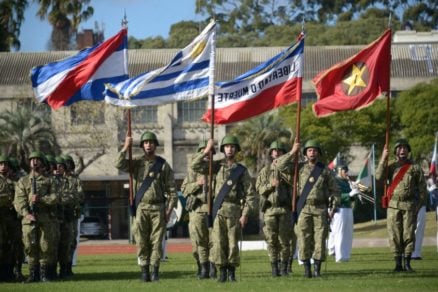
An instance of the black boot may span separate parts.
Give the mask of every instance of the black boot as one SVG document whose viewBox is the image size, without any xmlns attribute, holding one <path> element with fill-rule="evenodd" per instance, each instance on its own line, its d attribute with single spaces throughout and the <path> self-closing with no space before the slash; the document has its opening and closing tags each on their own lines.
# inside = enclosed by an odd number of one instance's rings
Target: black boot
<svg viewBox="0 0 438 292">
<path fill-rule="evenodd" d="M 24 281 L 24 277 L 22 273 L 22 264 L 20 263 L 16 263 L 14 267 L 14 272 L 15 280 L 19 282 L 20 282 Z"/>
<path fill-rule="evenodd" d="M 228 266 L 228 279 L 230 282 L 234 282 L 236 281 L 235 272 L 235 266 Z"/>
<path fill-rule="evenodd" d="M 57 265 L 55 264 L 49 264 L 51 265 L 47 265 L 47 276 L 49 279 L 50 280 L 57 280 L 58 278 L 57 269 Z"/>
<path fill-rule="evenodd" d="M 321 269 L 321 260 L 318 260 L 314 259 L 314 277 L 321 277 L 320 271 Z"/>
<path fill-rule="evenodd" d="M 68 277 L 73 277 L 74 275 L 74 274 L 72 270 L 73 263 L 72 262 L 68 262 L 70 263 L 67 263 L 67 273 Z"/>
<path fill-rule="evenodd" d="M 222 283 L 227 281 L 227 267 L 225 266 L 220 266 L 219 271 L 220 269 L 220 275 L 218 281 Z"/>
<path fill-rule="evenodd" d="M 394 257 L 395 263 L 395 267 L 393 271 L 395 272 L 399 272 L 403 271 L 402 262 L 402 256 L 396 256 Z"/>
<path fill-rule="evenodd" d="M 288 261 L 287 271 L 289 275 L 290 274 L 292 273 L 292 267 L 293 257 L 290 257 Z"/>
<path fill-rule="evenodd" d="M 404 257 L 404 270 L 407 272 L 414 272 L 414 271 L 411 266 L 410 264 L 411 260 L 411 256 L 409 255 Z"/>
<path fill-rule="evenodd" d="M 39 265 L 30 265 L 29 268 L 29 276 L 27 280 L 26 279 L 26 283 L 38 282 L 40 281 L 39 270 Z"/>
<path fill-rule="evenodd" d="M 48 273 L 49 275 L 49 270 L 47 265 L 41 265 L 40 270 L 40 278 L 41 282 L 50 282 L 50 279 Z"/>
<path fill-rule="evenodd" d="M 304 277 L 309 278 L 313 277 L 312 276 L 311 267 L 310 259 L 308 259 L 303 261 L 304 265 L 305 272 L 304 273 Z"/>
<path fill-rule="evenodd" d="M 289 276 L 289 271 L 288 273 L 289 268 L 289 264 L 288 261 L 282 261 L 281 270 L 281 275 L 284 276 Z"/>
<path fill-rule="evenodd" d="M 201 272 L 199 278 L 200 279 L 208 279 L 209 277 L 209 262 L 206 262 L 201 264 Z"/>
<path fill-rule="evenodd" d="M 151 280 L 150 269 L 149 265 L 144 265 L 146 266 L 141 266 L 142 277 L 140 278 L 145 282 L 150 282 Z"/>
<path fill-rule="evenodd" d="M 67 279 L 69 277 L 68 274 L 67 269 L 68 269 L 66 264 L 60 264 L 59 274 L 59 278 L 62 279 Z"/>
<path fill-rule="evenodd" d="M 199 279 L 201 275 L 201 268 L 202 270 L 201 264 L 199 260 L 196 261 L 197 267 L 197 271 L 196 275 Z"/>
<path fill-rule="evenodd" d="M 154 267 L 153 265 L 153 270 L 151 276 L 151 280 L 154 281 L 159 281 L 159 267 L 160 266 L 156 265 Z"/>
<path fill-rule="evenodd" d="M 276 277 L 280 276 L 278 264 L 278 262 L 276 261 L 272 262 L 271 263 L 271 269 L 272 277 Z"/>
<path fill-rule="evenodd" d="M 210 267 L 209 274 L 210 278 L 215 279 L 217 278 L 217 270 L 216 265 L 212 262 L 210 262 Z"/>
</svg>

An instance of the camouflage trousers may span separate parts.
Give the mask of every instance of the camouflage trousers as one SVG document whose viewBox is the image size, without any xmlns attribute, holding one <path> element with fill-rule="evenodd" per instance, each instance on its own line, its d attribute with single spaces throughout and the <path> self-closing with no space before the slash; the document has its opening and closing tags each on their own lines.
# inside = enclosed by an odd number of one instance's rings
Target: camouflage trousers
<svg viewBox="0 0 438 292">
<path fill-rule="evenodd" d="M 236 267 L 240 265 L 240 259 L 238 243 L 241 233 L 241 229 L 238 217 L 225 217 L 218 214 L 214 221 L 212 235 L 213 242 L 211 259 L 212 258 L 214 263 L 218 266 L 226 266 L 228 265 Z"/>
<path fill-rule="evenodd" d="M 166 226 L 164 210 L 152 210 L 138 209 L 136 215 L 132 228 L 132 232 L 137 246 L 137 254 L 139 261 L 139 265 L 144 266 L 148 265 L 159 266 L 161 258 L 163 254 L 162 242 L 164 235 Z"/>
<path fill-rule="evenodd" d="M 39 263 L 42 265 L 55 264 L 57 259 L 58 231 L 58 223 L 56 222 L 47 221 L 39 222 L 32 224 L 27 223 L 22 225 L 23 235 L 23 240 L 25 253 L 28 258 L 28 262 L 30 266 L 35 265 Z"/>
<path fill-rule="evenodd" d="M 301 212 L 299 216 L 298 221 L 296 228 L 298 240 L 299 250 L 299 259 L 303 261 L 312 258 L 318 260 L 324 261 L 326 257 L 326 241 L 328 233 L 327 213 L 317 214 L 313 214 Z"/>
<path fill-rule="evenodd" d="M 291 218 L 291 214 L 292 213 L 288 212 L 284 214 L 274 214 L 264 215 L 264 223 L 263 230 L 265 238 L 267 245 L 268 254 L 271 262 L 276 262 L 279 260 L 285 261 L 289 260 L 290 256 Z"/>
<path fill-rule="evenodd" d="M 0 222 L 0 264 L 5 265 L 12 265 L 18 263 L 23 260 L 23 251 L 22 236 L 21 223 L 17 216 L 16 212 L 7 208 L 0 208 L 1 215 Z"/>
<path fill-rule="evenodd" d="M 201 263 L 204 263 L 210 260 L 209 255 L 212 241 L 210 239 L 211 234 L 208 226 L 208 218 L 207 213 L 198 213 L 193 211 L 189 213 L 189 231 L 192 247 L 192 252 L 195 259 Z"/>
<path fill-rule="evenodd" d="M 389 240 L 390 248 L 394 255 L 395 256 L 411 256 L 414 249 L 416 220 L 416 215 L 414 210 L 403 210 L 391 208 L 387 208 L 387 229 Z"/>
<path fill-rule="evenodd" d="M 60 226 L 58 250 L 58 262 L 62 265 L 70 263 L 72 260 L 72 248 L 73 240 L 77 240 L 74 234 L 74 229 L 77 225 L 76 219 L 72 221 L 64 221 L 58 226 Z"/>
</svg>

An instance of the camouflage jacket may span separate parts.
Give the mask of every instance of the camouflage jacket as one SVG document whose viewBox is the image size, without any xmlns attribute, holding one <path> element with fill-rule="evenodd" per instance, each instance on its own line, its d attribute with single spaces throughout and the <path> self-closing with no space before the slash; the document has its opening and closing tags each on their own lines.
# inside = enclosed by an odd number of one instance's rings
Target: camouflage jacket
<svg viewBox="0 0 438 292">
<path fill-rule="evenodd" d="M 150 161 L 146 160 L 145 156 L 141 156 L 132 159 L 132 167 L 134 182 L 134 189 L 135 193 L 139 190 L 145 178 L 149 175 L 154 175 L 155 177 L 151 185 L 145 193 L 138 207 L 140 209 L 157 210 L 161 208 L 165 203 L 168 209 L 176 207 L 178 198 L 177 197 L 173 170 L 167 162 L 164 163 L 160 171 L 155 174 L 150 173 L 149 170 L 155 162 L 157 160 Z M 128 161 L 125 157 L 126 152 L 120 151 L 116 161 L 116 168 L 123 171 L 129 172 Z"/>
<path fill-rule="evenodd" d="M 426 183 L 421 168 L 418 164 L 410 162 L 412 163 L 410 167 L 394 190 L 393 194 L 388 206 L 394 208 L 404 210 L 410 210 L 418 208 L 426 203 L 427 193 Z M 388 163 L 388 174 L 389 186 L 403 165 L 395 160 Z M 376 179 L 379 180 L 383 179 L 385 171 L 385 162 L 380 161 L 376 170 Z"/>
<path fill-rule="evenodd" d="M 311 182 L 313 186 L 307 197 L 304 207 L 301 212 L 318 215 L 327 212 L 327 208 L 334 209 L 338 207 L 340 203 L 340 192 L 332 172 L 326 167 L 324 167 L 323 171 L 316 181 L 309 176 L 313 170 L 314 166 L 309 164 L 308 162 L 299 163 L 298 186 L 297 199 L 299 198 L 307 181 Z M 287 164 L 294 159 L 293 158 L 290 152 L 289 152 L 276 159 L 276 166 L 280 172 L 287 172 L 290 168 Z"/>
<path fill-rule="evenodd" d="M 205 187 L 197 183 L 199 177 L 205 176 L 205 183 L 208 184 L 208 180 L 207 175 L 198 173 L 191 170 L 189 170 L 187 176 L 184 180 L 181 186 L 181 190 L 183 195 L 186 199 L 186 208 L 189 212 L 194 211 L 198 213 L 208 213 L 208 203 L 207 199 L 208 193 L 208 186 Z"/>
<path fill-rule="evenodd" d="M 15 188 L 14 182 L 8 178 L 2 175 L 0 175 L 0 208 L 9 208 L 7 209 L 13 208 L 13 204 Z"/>
<path fill-rule="evenodd" d="M 218 213 L 219 214 L 225 217 L 240 217 L 240 215 L 248 216 L 250 212 L 255 210 L 255 190 L 251 178 L 247 169 L 245 168 L 244 172 L 233 186 L 231 190 L 226 196 Z M 214 196 L 217 196 L 221 188 L 228 180 L 231 170 L 238 166 L 236 162 L 229 166 L 224 158 L 223 160 L 213 161 L 213 174 L 214 172 L 213 184 Z M 194 156 L 191 165 L 191 169 L 195 172 L 204 174 L 208 174 L 208 162 L 204 160 L 204 155 L 201 151 Z"/>
</svg>

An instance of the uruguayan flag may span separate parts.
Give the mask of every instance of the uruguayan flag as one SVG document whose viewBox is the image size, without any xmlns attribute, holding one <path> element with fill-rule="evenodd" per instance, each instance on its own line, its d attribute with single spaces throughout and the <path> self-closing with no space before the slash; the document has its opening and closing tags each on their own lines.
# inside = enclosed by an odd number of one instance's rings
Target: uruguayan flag
<svg viewBox="0 0 438 292">
<path fill-rule="evenodd" d="M 166 66 L 137 76 L 116 84 L 106 84 L 105 97 L 105 101 L 118 106 L 128 107 L 158 105 L 171 102 L 193 100 L 204 96 L 208 93 L 210 66 L 211 55 L 214 50 L 215 24 L 213 20 L 189 45 L 177 53 L 171 62 Z"/>
</svg>

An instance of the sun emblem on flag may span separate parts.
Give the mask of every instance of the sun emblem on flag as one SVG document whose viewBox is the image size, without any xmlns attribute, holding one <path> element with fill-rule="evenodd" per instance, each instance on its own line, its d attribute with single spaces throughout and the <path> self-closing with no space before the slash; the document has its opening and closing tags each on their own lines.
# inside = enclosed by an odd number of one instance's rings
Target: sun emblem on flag
<svg viewBox="0 0 438 292">
<path fill-rule="evenodd" d="M 206 46 L 207 42 L 206 40 L 202 40 L 195 44 L 191 52 L 190 53 L 190 58 L 193 59 L 194 59 L 200 55 L 204 50 Z"/>
<path fill-rule="evenodd" d="M 342 82 L 342 86 L 344 93 L 349 96 L 353 96 L 358 94 L 362 92 L 367 86 L 369 79 L 369 73 L 368 68 L 365 63 L 357 63 L 352 65 L 351 69 L 347 72 L 346 76 Z"/>
</svg>

